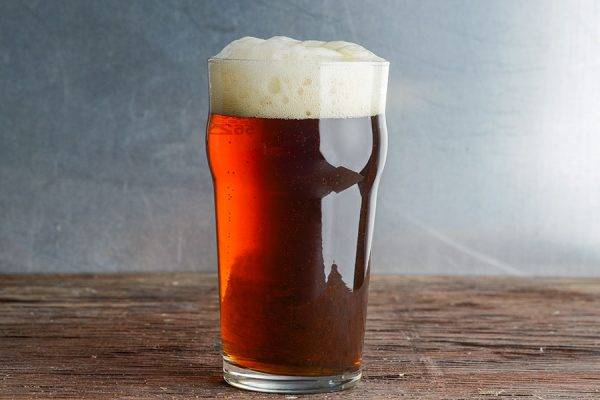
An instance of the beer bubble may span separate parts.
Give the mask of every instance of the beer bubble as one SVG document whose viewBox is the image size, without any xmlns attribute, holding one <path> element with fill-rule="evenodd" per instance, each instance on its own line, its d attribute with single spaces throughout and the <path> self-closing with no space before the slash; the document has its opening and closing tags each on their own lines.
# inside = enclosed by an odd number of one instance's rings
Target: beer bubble
<svg viewBox="0 0 600 400">
<path fill-rule="evenodd" d="M 269 83 L 269 92 L 275 94 L 279 93 L 281 89 L 281 87 L 279 79 L 276 77 L 275 77 L 271 79 Z"/>
</svg>

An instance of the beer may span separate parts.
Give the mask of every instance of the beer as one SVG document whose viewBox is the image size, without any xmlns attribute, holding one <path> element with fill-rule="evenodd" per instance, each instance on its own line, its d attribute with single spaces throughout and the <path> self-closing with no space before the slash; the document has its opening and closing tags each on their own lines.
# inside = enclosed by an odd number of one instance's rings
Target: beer
<svg viewBox="0 0 600 400">
<path fill-rule="evenodd" d="M 380 90 L 388 68 L 364 76 L 369 97 L 362 101 L 336 101 L 335 94 L 322 95 L 323 90 L 337 89 L 342 97 L 347 84 L 323 86 L 323 80 L 336 82 L 341 69 L 324 72 L 322 65 L 300 68 L 291 63 L 216 60 L 210 65 L 211 109 L 207 131 L 207 152 L 214 183 L 217 229 L 222 345 L 226 380 L 235 385 L 256 390 L 306 392 L 337 388 L 323 385 L 319 378 L 338 378 L 340 387 L 359 378 L 365 327 L 371 244 L 378 182 L 385 160 L 387 137 L 383 109 L 373 88 Z M 254 381 L 239 381 L 244 372 L 279 378 L 257 386 Z M 281 387 L 281 377 L 288 377 L 292 383 Z M 307 380 L 300 386 L 296 383 L 299 376 Z M 356 77 L 346 77 L 355 87 Z M 263 76 L 265 81 L 262 89 L 257 88 Z M 265 77 L 265 70 L 276 75 Z M 366 66 L 357 66 L 359 73 Z"/>
<path fill-rule="evenodd" d="M 385 129 L 382 116 L 358 118 L 293 120 L 233 117 L 215 114 L 210 117 L 208 133 L 208 152 L 213 173 L 217 177 L 215 185 L 215 201 L 217 208 L 223 351 L 228 360 L 246 368 L 281 375 L 333 375 L 359 370 L 366 311 L 366 294 L 369 268 L 367 246 L 374 217 L 371 207 L 374 186 L 383 161 Z M 326 154 L 335 154 L 339 167 L 326 158 Z"/>
</svg>

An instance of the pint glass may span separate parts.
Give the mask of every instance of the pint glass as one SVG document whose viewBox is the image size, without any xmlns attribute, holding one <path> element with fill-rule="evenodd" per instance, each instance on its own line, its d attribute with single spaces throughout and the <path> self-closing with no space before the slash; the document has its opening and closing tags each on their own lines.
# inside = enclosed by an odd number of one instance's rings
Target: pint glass
<svg viewBox="0 0 600 400">
<path fill-rule="evenodd" d="M 386 158 L 387 136 L 384 113 L 388 70 L 387 61 L 309 61 L 210 59 L 209 63 L 210 113 L 207 129 L 207 152 L 214 185 L 217 233 L 221 334 L 225 381 L 235 386 L 251 390 L 288 393 L 308 393 L 343 389 L 360 380 L 370 266 L 370 255 L 378 184 Z"/>
</svg>

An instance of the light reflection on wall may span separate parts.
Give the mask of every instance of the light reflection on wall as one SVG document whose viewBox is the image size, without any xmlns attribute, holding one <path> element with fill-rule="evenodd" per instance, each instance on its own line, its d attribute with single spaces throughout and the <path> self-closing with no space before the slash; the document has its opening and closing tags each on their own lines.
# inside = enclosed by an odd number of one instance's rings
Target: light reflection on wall
<svg viewBox="0 0 600 400">
<path fill-rule="evenodd" d="M 400 270 L 414 273 L 443 271 L 492 274 L 600 274 L 600 88 L 600 4 L 592 2 L 529 2 L 525 5 L 511 2 L 487 2 L 464 14 L 453 7 L 425 2 L 412 20 L 428 20 L 431 28 L 412 31 L 413 46 L 402 46 L 390 77 L 390 93 L 387 113 L 390 133 L 390 153 L 381 188 L 382 199 L 376 227 L 374 258 L 377 262 L 374 271 L 390 270 L 387 266 L 401 264 Z M 414 43 L 426 43 L 422 48 Z"/>
</svg>

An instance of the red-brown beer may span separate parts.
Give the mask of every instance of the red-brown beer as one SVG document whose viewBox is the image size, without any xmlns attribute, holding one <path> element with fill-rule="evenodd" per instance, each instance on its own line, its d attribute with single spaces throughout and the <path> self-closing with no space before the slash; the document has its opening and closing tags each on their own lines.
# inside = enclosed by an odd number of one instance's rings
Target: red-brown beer
<svg viewBox="0 0 600 400">
<path fill-rule="evenodd" d="M 208 122 L 207 149 L 215 190 L 221 309 L 221 334 L 224 357 L 230 363 L 251 370 L 279 375 L 310 376 L 337 375 L 360 369 L 365 326 L 370 260 L 370 250 L 378 179 L 385 160 L 387 138 L 384 115 L 352 118 L 289 119 L 242 117 L 211 114 Z"/>
</svg>

